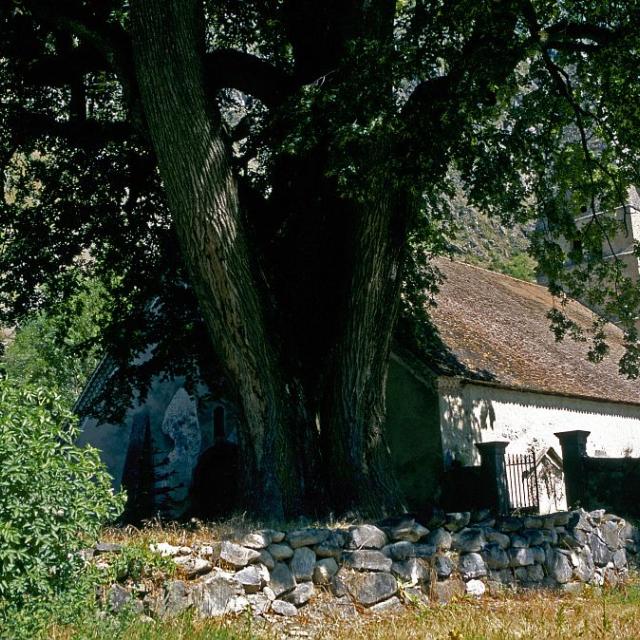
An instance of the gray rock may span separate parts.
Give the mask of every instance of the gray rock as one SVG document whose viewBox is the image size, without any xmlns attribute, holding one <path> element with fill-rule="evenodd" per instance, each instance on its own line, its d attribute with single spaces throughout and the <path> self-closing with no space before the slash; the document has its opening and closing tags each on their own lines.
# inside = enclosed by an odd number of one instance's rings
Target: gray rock
<svg viewBox="0 0 640 640">
<path fill-rule="evenodd" d="M 301 547 L 296 549 L 290 563 L 290 568 L 296 581 L 311 581 L 316 562 L 316 553 L 307 547 Z"/>
<path fill-rule="evenodd" d="M 258 531 L 249 533 L 244 536 L 238 541 L 240 545 L 249 548 L 258 550 L 267 548 L 271 542 L 271 536 L 269 532 L 265 531 Z"/>
<path fill-rule="evenodd" d="M 545 550 L 539 546 L 531 547 L 530 550 L 532 554 L 533 560 L 535 564 L 544 564 L 546 559 Z"/>
<path fill-rule="evenodd" d="M 529 548 L 529 543 L 528 538 L 523 535 L 514 532 L 511 536 L 511 547 L 516 548 Z"/>
<path fill-rule="evenodd" d="M 333 557 L 336 561 L 340 561 L 343 548 L 346 542 L 345 537 L 341 532 L 336 531 L 332 531 L 325 541 L 313 547 L 314 550 L 317 556 L 322 558 L 329 557 Z"/>
<path fill-rule="evenodd" d="M 569 558 L 566 554 L 562 553 L 558 550 L 552 550 L 551 559 L 547 558 L 547 562 L 549 570 L 549 575 L 558 583 L 563 584 L 569 581 L 573 574 L 573 569 Z"/>
<path fill-rule="evenodd" d="M 593 555 L 593 559 L 596 565 L 601 566 L 605 566 L 613 560 L 613 553 L 602 539 L 595 532 L 589 536 L 589 545 Z"/>
<path fill-rule="evenodd" d="M 567 526 L 571 518 L 571 513 L 566 511 L 558 512 L 553 514 L 555 526 Z"/>
<path fill-rule="evenodd" d="M 255 565 L 251 565 L 235 573 L 234 578 L 243 586 L 245 593 L 250 594 L 260 591 L 266 584 L 269 580 L 269 574 L 266 568 L 262 568 Z"/>
<path fill-rule="evenodd" d="M 543 543 L 548 543 L 554 545 L 558 544 L 558 535 L 555 529 L 551 529 L 543 528 L 541 531 Z"/>
<path fill-rule="evenodd" d="M 199 575 L 206 574 L 212 570 L 212 564 L 205 559 L 193 556 L 179 556 L 174 558 L 174 563 L 185 573 L 188 578 L 193 578 Z"/>
<path fill-rule="evenodd" d="M 494 543 L 498 544 L 502 549 L 507 549 L 511 544 L 511 539 L 509 535 L 493 530 L 485 530 L 484 535 L 487 542 Z"/>
<path fill-rule="evenodd" d="M 592 554 L 589 548 L 585 546 L 585 548 L 573 554 L 575 557 L 575 562 L 571 561 L 574 566 L 574 574 L 577 579 L 587 583 L 592 580 L 595 569 L 595 566 Z"/>
<path fill-rule="evenodd" d="M 560 589 L 565 592 L 573 594 L 577 594 L 581 593 L 584 589 L 584 583 L 578 582 L 568 582 L 570 583 L 561 584 Z"/>
<path fill-rule="evenodd" d="M 348 597 L 349 591 L 347 587 L 347 582 L 353 573 L 343 567 L 332 577 L 330 585 L 331 587 L 331 591 L 336 598 Z"/>
<path fill-rule="evenodd" d="M 325 541 L 329 537 L 330 533 L 329 529 L 310 528 L 304 529 L 290 531 L 286 536 L 286 540 L 293 549 L 305 546 L 311 546 L 319 544 Z"/>
<path fill-rule="evenodd" d="M 433 556 L 436 552 L 435 546 L 428 544 L 415 544 L 414 549 L 415 557 L 420 558 L 429 558 Z"/>
<path fill-rule="evenodd" d="M 397 596 L 393 596 L 393 597 L 371 606 L 369 609 L 369 611 L 377 613 L 387 613 L 395 611 L 400 611 L 404 608 L 401 601 Z"/>
<path fill-rule="evenodd" d="M 454 532 L 461 530 L 469 524 L 471 516 L 470 512 L 453 512 L 446 514 L 446 522 L 444 525 L 445 529 Z"/>
<path fill-rule="evenodd" d="M 447 517 L 443 510 L 435 508 L 432 512 L 429 520 L 424 523 L 426 527 L 431 530 L 441 527 L 446 523 Z"/>
<path fill-rule="evenodd" d="M 466 593 L 471 596 L 479 597 L 485 594 L 486 588 L 485 584 L 481 581 L 476 579 L 471 579 L 465 584 Z"/>
<path fill-rule="evenodd" d="M 273 569 L 275 566 L 275 560 L 272 556 L 267 549 L 263 549 L 260 551 L 260 555 L 257 561 L 262 564 L 269 570 Z"/>
<path fill-rule="evenodd" d="M 387 543 L 387 536 L 381 529 L 373 525 L 366 524 L 352 528 L 349 533 L 350 537 L 346 545 L 350 549 L 382 549 Z"/>
<path fill-rule="evenodd" d="M 289 545 L 285 544 L 275 543 L 277 544 L 272 544 L 267 547 L 267 550 L 276 561 L 282 561 L 287 560 L 293 557 L 293 549 Z"/>
<path fill-rule="evenodd" d="M 338 565 L 334 558 L 323 558 L 316 563 L 313 574 L 313 582 L 316 584 L 329 584 L 332 578 L 338 571 Z"/>
<path fill-rule="evenodd" d="M 620 530 L 616 523 L 612 521 L 608 521 L 601 524 L 598 528 L 600 536 L 610 549 L 615 550 L 621 547 Z"/>
<path fill-rule="evenodd" d="M 504 533 L 509 533 L 513 532 L 518 531 L 523 528 L 523 523 L 522 519 L 514 516 L 515 517 L 507 517 L 502 519 L 499 523 L 499 530 Z"/>
<path fill-rule="evenodd" d="M 399 541 L 383 547 L 382 552 L 388 557 L 395 561 L 402 561 L 415 556 L 415 551 L 414 546 L 411 542 L 405 541 Z"/>
<path fill-rule="evenodd" d="M 437 577 L 440 579 L 448 578 L 452 574 L 453 570 L 453 564 L 450 558 L 445 555 L 439 554 L 433 558 L 433 565 L 436 572 Z"/>
<path fill-rule="evenodd" d="M 186 584 L 180 580 L 175 580 L 167 582 L 164 586 L 163 594 L 154 608 L 156 614 L 160 617 L 173 617 L 179 615 L 191 606 L 192 602 Z M 241 590 L 238 584 L 238 590 Z"/>
<path fill-rule="evenodd" d="M 591 532 L 594 528 L 589 518 L 589 514 L 582 509 L 578 509 L 578 510 L 571 512 L 568 523 L 567 527 L 571 530 L 578 529 L 587 532 Z"/>
<path fill-rule="evenodd" d="M 153 553 L 157 553 L 163 557 L 173 557 L 181 554 L 182 547 L 172 545 L 166 542 L 161 542 L 156 544 L 150 544 L 149 548 Z"/>
<path fill-rule="evenodd" d="M 619 549 L 614 552 L 612 561 L 616 569 L 621 569 L 627 566 L 627 558 L 626 554 L 625 549 Z"/>
<path fill-rule="evenodd" d="M 271 529 L 267 529 L 263 530 L 270 536 L 271 543 L 278 543 L 282 542 L 285 538 L 285 532 L 280 531 Z"/>
<path fill-rule="evenodd" d="M 296 586 L 296 582 L 288 566 L 283 563 L 276 563 L 276 565 L 270 573 L 270 579 L 269 586 L 273 591 L 276 598 L 290 590 Z"/>
<path fill-rule="evenodd" d="M 293 604 L 297 607 L 301 606 L 308 602 L 315 594 L 315 589 L 312 583 L 306 582 L 296 586 L 292 591 L 285 595 L 282 599 Z"/>
<path fill-rule="evenodd" d="M 111 553 L 118 554 L 122 552 L 122 545 L 115 543 L 104 542 L 100 542 L 95 545 L 94 550 L 96 555 L 103 554 Z"/>
<path fill-rule="evenodd" d="M 298 611 L 295 605 L 289 602 L 282 600 L 274 600 L 271 604 L 270 611 L 278 615 L 289 617 L 293 617 L 298 615 Z"/>
<path fill-rule="evenodd" d="M 224 614 L 229 614 L 236 615 L 241 613 L 251 607 L 250 603 L 247 597 L 243 595 L 239 596 L 234 596 L 228 600 L 226 609 Z"/>
<path fill-rule="evenodd" d="M 124 609 L 132 603 L 132 595 L 129 590 L 118 584 L 112 584 L 108 590 L 107 599 L 107 603 L 110 611 L 117 613 Z"/>
<path fill-rule="evenodd" d="M 409 519 L 402 522 L 391 529 L 391 538 L 395 541 L 400 541 L 417 542 L 429 533 L 428 529 L 415 521 L 414 519 Z"/>
<path fill-rule="evenodd" d="M 455 550 L 463 553 L 476 552 L 480 551 L 486 543 L 482 530 L 474 528 L 466 528 L 452 535 L 452 548 Z"/>
<path fill-rule="evenodd" d="M 253 549 L 249 549 L 235 543 L 228 541 L 224 541 L 214 547 L 214 555 L 225 562 L 237 568 L 241 568 L 253 561 L 259 559 L 260 555 L 259 551 Z"/>
<path fill-rule="evenodd" d="M 530 549 L 526 548 L 511 548 L 508 552 L 509 556 L 510 566 L 515 568 L 534 564 L 534 559 L 533 554 Z"/>
<path fill-rule="evenodd" d="M 343 561 L 345 565 L 353 569 L 372 571 L 383 571 L 388 572 L 391 568 L 392 560 L 384 555 L 381 551 L 371 550 L 356 550 L 352 551 L 345 551 L 343 557 Z"/>
<path fill-rule="evenodd" d="M 488 573 L 488 577 L 490 581 L 499 583 L 505 585 L 512 585 L 515 581 L 514 569 L 506 568 L 508 569 L 494 570 L 490 570 Z"/>
<path fill-rule="evenodd" d="M 412 558 L 407 560 L 399 562 L 394 562 L 391 568 L 392 573 L 403 581 L 413 583 L 426 582 L 429 578 L 430 573 L 424 562 L 416 558 Z"/>
<path fill-rule="evenodd" d="M 405 586 L 402 591 L 403 601 L 419 607 L 429 606 L 429 597 L 423 590 L 423 588 L 419 586 Z"/>
<path fill-rule="evenodd" d="M 544 523 L 544 519 L 540 517 L 536 516 L 526 516 L 524 519 L 524 529 L 537 529 L 542 528 Z"/>
<path fill-rule="evenodd" d="M 487 569 L 482 556 L 477 553 L 469 553 L 460 556 L 458 566 L 459 572 L 464 580 L 481 577 L 486 575 Z"/>
<path fill-rule="evenodd" d="M 444 604 L 450 602 L 455 597 L 459 597 L 465 595 L 466 591 L 465 583 L 461 580 L 456 578 L 452 578 L 441 582 L 434 583 L 433 588 L 435 599 L 440 603 Z"/>
<path fill-rule="evenodd" d="M 498 544 L 494 543 L 487 545 L 482 554 L 489 569 L 497 570 L 509 567 L 509 557 L 505 550 L 501 548 Z"/>
<path fill-rule="evenodd" d="M 254 594 L 246 595 L 248 601 L 251 608 L 252 614 L 256 616 L 261 616 L 268 612 L 271 604 L 271 600 L 261 593 Z"/>
<path fill-rule="evenodd" d="M 425 538 L 425 543 L 434 546 L 438 550 L 446 551 L 451 549 L 452 541 L 452 533 L 441 527 L 434 530 Z"/>
<path fill-rule="evenodd" d="M 222 616 L 229 612 L 229 606 L 231 601 L 236 597 L 244 595 L 244 591 L 241 585 L 234 579 L 219 574 L 214 575 L 195 585 L 191 593 L 191 597 L 194 605 L 201 615 L 205 617 L 213 617 Z"/>
<path fill-rule="evenodd" d="M 605 509 L 595 509 L 597 510 L 590 511 L 589 514 L 588 514 L 591 520 L 598 524 L 602 521 L 605 515 Z"/>
<path fill-rule="evenodd" d="M 536 529 L 525 529 L 523 533 L 528 542 L 528 546 L 539 546 L 545 542 L 545 537 L 541 528 Z"/>
<path fill-rule="evenodd" d="M 542 565 L 536 564 L 526 567 L 527 577 L 527 582 L 542 582 L 545 577 L 544 571 Z"/>
<path fill-rule="evenodd" d="M 471 522 L 478 523 L 489 520 L 491 517 L 491 509 L 481 509 L 476 511 L 472 512 L 471 517 Z"/>
<path fill-rule="evenodd" d="M 517 582 L 524 583 L 528 582 L 528 567 L 521 566 L 513 569 L 515 578 Z"/>
<path fill-rule="evenodd" d="M 395 577 L 389 573 L 384 572 L 368 573 L 352 573 L 344 577 L 347 590 L 352 597 L 360 604 L 366 606 L 371 606 L 389 598 L 393 596 L 397 593 L 398 586 Z"/>
</svg>

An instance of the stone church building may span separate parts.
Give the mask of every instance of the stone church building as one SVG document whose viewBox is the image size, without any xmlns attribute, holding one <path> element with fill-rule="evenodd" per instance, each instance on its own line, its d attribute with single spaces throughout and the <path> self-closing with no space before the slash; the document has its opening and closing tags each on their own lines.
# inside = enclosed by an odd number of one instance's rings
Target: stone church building
<svg viewBox="0 0 640 640">
<path fill-rule="evenodd" d="M 508 441 L 507 453 L 533 452 L 540 482 L 540 511 L 552 511 L 564 506 L 561 451 L 555 433 L 580 429 L 591 432 L 588 454 L 595 457 L 640 457 L 640 383 L 619 376 L 617 363 L 623 352 L 622 332 L 611 324 L 606 329 L 610 353 L 597 365 L 587 360 L 588 344 L 567 339 L 557 343 L 545 315 L 555 302 L 545 287 L 462 263 L 441 259 L 437 263 L 445 277 L 432 316 L 441 348 L 428 360 L 397 347 L 392 354 L 388 377 L 386 438 L 409 509 L 418 510 L 443 501 L 444 480 L 451 469 L 479 464 L 477 442 Z M 80 443 L 98 447 L 117 487 L 126 485 L 132 506 L 144 494 L 147 508 L 171 518 L 187 514 L 194 499 L 193 483 L 206 459 L 211 468 L 220 468 L 216 486 L 222 494 L 233 487 L 233 468 L 229 465 L 235 446 L 239 413 L 231 401 L 207 399 L 205 384 L 190 396 L 182 378 L 155 377 L 144 403 L 134 397 L 121 424 L 101 423 L 90 415 L 91 400 L 98 396 L 107 379 L 119 373 L 107 357 L 90 380 L 76 407 L 83 419 Z M 571 300 L 564 311 L 585 330 L 591 325 L 594 314 L 582 305 Z"/>
</svg>

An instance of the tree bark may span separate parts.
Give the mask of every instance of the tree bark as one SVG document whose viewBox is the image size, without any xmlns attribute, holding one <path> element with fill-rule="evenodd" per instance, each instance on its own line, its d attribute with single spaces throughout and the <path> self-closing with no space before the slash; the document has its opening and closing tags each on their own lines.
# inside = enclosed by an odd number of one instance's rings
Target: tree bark
<svg viewBox="0 0 640 640">
<path fill-rule="evenodd" d="M 204 23 L 197 0 L 136 0 L 130 7 L 136 74 L 146 118 L 183 256 L 218 356 L 238 394 L 244 415 L 240 441 L 245 488 L 253 498 L 251 506 L 259 513 L 276 518 L 301 510 L 304 489 L 288 429 L 292 422 L 287 400 L 287 390 L 278 355 L 268 335 L 266 319 L 248 247 L 238 200 L 237 187 L 230 165 L 230 151 L 223 137 L 220 116 L 206 92 L 203 77 Z"/>
<path fill-rule="evenodd" d="M 384 428 L 386 413 L 386 381 L 392 337 L 398 313 L 408 218 L 406 207 L 401 204 L 405 200 L 390 189 L 381 191 L 369 207 L 358 205 L 353 240 L 353 263 L 349 279 L 349 287 L 344 303 L 344 323 L 341 335 L 332 356 L 326 381 L 322 413 L 322 440 L 325 459 L 331 461 L 326 480 L 332 505 L 339 512 L 355 511 L 373 516 L 396 512 L 403 508 L 403 499 L 392 468 L 390 454 L 385 441 Z"/>
</svg>

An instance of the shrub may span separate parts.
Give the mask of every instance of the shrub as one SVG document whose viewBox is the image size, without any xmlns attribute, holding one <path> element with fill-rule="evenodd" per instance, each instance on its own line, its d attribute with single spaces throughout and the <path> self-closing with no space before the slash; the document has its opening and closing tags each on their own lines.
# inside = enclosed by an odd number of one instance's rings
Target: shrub
<svg viewBox="0 0 640 640">
<path fill-rule="evenodd" d="M 110 479 L 95 449 L 77 447 L 74 443 L 77 433 L 77 419 L 65 406 L 59 395 L 39 387 L 17 386 L 9 379 L 0 379 L 0 621 L 12 611 L 18 611 L 27 601 L 52 598 L 71 586 L 83 563 L 77 552 L 82 547 L 94 542 L 103 523 L 117 517 L 123 506 L 122 496 L 112 494 Z"/>
</svg>

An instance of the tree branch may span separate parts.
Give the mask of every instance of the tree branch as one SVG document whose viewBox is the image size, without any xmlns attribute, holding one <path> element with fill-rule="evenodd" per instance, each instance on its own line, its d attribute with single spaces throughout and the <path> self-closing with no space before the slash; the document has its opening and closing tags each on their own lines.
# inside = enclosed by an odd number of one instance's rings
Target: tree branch
<svg viewBox="0 0 640 640">
<path fill-rule="evenodd" d="M 270 63 L 250 54 L 230 49 L 219 49 L 207 55 L 205 59 L 205 71 L 210 84 L 217 88 L 234 88 L 259 99 L 269 107 L 273 107 L 280 104 L 299 86 L 291 76 L 280 70 Z"/>
<path fill-rule="evenodd" d="M 92 119 L 68 121 L 59 121 L 52 117 L 26 111 L 15 114 L 16 122 L 15 129 L 20 140 L 24 141 L 37 136 L 45 135 L 63 138 L 74 144 L 83 147 L 95 147 L 107 142 L 118 142 L 126 140 L 131 136 L 132 132 L 130 125 L 125 122 L 105 122 Z"/>
</svg>

